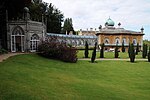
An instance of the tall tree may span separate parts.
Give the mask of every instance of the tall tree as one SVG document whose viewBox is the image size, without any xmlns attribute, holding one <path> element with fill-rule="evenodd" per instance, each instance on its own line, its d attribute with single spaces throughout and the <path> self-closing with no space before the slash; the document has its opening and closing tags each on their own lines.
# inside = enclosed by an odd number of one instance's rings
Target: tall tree
<svg viewBox="0 0 150 100">
<path fill-rule="evenodd" d="M 66 33 L 66 31 L 68 35 L 72 30 L 73 34 L 75 33 L 74 30 L 72 20 L 72 18 L 68 18 L 66 19 L 65 19 L 63 28 L 62 33 Z"/>
<path fill-rule="evenodd" d="M 45 24 L 47 25 L 47 32 L 50 33 L 60 33 L 62 28 L 62 24 L 64 16 L 63 16 L 62 12 L 51 3 L 48 5 L 48 3 L 36 1 L 37 2 L 35 2 L 29 6 L 31 14 L 31 19 L 37 21 L 42 21 L 42 15 L 44 20 L 45 20 Z"/>
<path fill-rule="evenodd" d="M 51 2 L 48 8 L 47 15 L 47 32 L 56 33 L 60 33 L 62 28 L 61 26 L 63 21 L 64 16 L 63 15 L 60 10 L 59 10 L 52 5 L 52 4 Z"/>
</svg>

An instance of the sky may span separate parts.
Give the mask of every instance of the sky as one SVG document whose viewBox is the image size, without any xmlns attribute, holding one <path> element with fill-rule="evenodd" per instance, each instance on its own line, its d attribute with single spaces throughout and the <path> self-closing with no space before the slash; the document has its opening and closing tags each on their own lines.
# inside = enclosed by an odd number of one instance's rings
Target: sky
<svg viewBox="0 0 150 100">
<path fill-rule="evenodd" d="M 73 22 L 73 26 L 76 31 L 81 30 L 79 29 L 86 30 L 92 28 L 94 29 L 99 27 L 101 24 L 104 28 L 104 25 L 106 21 L 109 17 L 115 22 L 115 27 L 118 27 L 118 23 L 120 22 L 122 27 L 128 30 L 138 31 L 142 31 L 140 30 L 143 26 L 145 35 L 144 34 L 144 39 L 146 39 L 150 40 L 150 0 L 43 0 L 44 2 L 51 3 L 63 13 L 65 18 L 72 18 Z"/>
</svg>

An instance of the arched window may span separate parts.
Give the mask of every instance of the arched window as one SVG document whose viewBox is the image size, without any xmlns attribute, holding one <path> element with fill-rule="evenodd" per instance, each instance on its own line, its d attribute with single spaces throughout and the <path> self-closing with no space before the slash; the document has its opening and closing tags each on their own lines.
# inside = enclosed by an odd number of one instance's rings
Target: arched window
<svg viewBox="0 0 150 100">
<path fill-rule="evenodd" d="M 126 38 L 123 38 L 122 43 L 126 44 L 127 42 L 126 43 Z"/>
<path fill-rule="evenodd" d="M 109 44 L 109 39 L 107 38 L 105 38 L 104 42 L 105 44 Z"/>
<path fill-rule="evenodd" d="M 24 33 L 23 29 L 19 26 L 15 27 L 12 33 L 12 35 L 24 35 Z"/>
<path fill-rule="evenodd" d="M 133 44 L 136 45 L 137 44 L 137 40 L 135 39 L 133 39 Z"/>
<path fill-rule="evenodd" d="M 24 52 L 24 45 L 25 41 L 24 37 L 24 33 L 23 29 L 19 26 L 15 26 L 15 27 L 12 32 L 11 37 L 11 52 L 21 52 L 19 51 Z"/>
<path fill-rule="evenodd" d="M 33 34 L 30 41 L 30 48 L 31 52 L 33 52 L 37 51 L 39 39 L 39 36 L 37 34 Z"/>
<path fill-rule="evenodd" d="M 120 44 L 120 39 L 117 37 L 115 40 L 115 44 Z"/>
</svg>

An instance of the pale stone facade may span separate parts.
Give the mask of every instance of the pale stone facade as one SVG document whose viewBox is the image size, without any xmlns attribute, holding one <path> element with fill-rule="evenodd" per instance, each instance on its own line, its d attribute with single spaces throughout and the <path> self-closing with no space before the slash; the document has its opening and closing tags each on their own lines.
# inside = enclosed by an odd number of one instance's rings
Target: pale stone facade
<svg viewBox="0 0 150 100">
<path fill-rule="evenodd" d="M 124 43 L 126 51 L 128 50 L 129 43 L 133 43 L 136 46 L 138 42 L 140 47 L 139 49 L 142 50 L 143 38 L 144 33 L 143 32 L 144 29 L 142 27 L 140 32 L 130 31 L 132 30 L 127 30 L 123 28 L 120 28 L 120 24 L 121 25 L 119 22 L 118 27 L 119 28 L 115 28 L 114 26 L 114 22 L 109 18 L 105 24 L 105 27 L 100 29 L 99 32 L 98 31 L 96 35 L 98 36 L 98 44 L 100 44 L 104 43 L 105 45 L 105 50 L 107 51 L 114 50 L 114 49 L 116 46 L 117 45 L 119 46 L 120 52 L 121 50 L 122 43 Z"/>
<path fill-rule="evenodd" d="M 7 47 L 9 51 L 14 52 L 33 52 L 37 51 L 39 41 L 45 38 L 46 30 L 46 25 L 42 22 L 44 21 L 40 22 L 32 21 L 30 19 L 29 9 L 26 7 L 24 7 L 25 12 L 24 14 L 24 18 L 19 20 L 13 20 L 7 21 L 7 46 L 9 47 Z"/>
<path fill-rule="evenodd" d="M 8 29 L 7 34 L 8 50 L 10 50 L 12 52 L 28 52 L 28 51 L 32 52 L 37 50 L 37 47 L 40 40 L 44 38 L 46 32 L 46 28 L 45 28 L 46 26 L 41 22 L 37 22 L 28 20 L 28 21 L 23 20 L 20 20 L 16 21 L 9 21 L 7 24 L 8 28 L 6 29 Z"/>
</svg>

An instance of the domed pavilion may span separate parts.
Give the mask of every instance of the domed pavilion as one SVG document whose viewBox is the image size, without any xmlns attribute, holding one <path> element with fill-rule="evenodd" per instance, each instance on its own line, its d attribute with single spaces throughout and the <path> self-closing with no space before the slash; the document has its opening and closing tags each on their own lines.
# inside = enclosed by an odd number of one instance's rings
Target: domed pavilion
<svg viewBox="0 0 150 100">
<path fill-rule="evenodd" d="M 106 27 L 102 28 L 101 24 L 99 30 L 96 34 L 98 38 L 98 44 L 100 44 L 104 43 L 105 45 L 105 51 L 110 51 L 115 49 L 116 45 L 118 45 L 121 52 L 121 49 L 123 43 L 127 52 L 129 44 L 129 43 L 133 43 L 136 47 L 138 42 L 139 44 L 139 49 L 142 50 L 143 38 L 144 32 L 143 34 L 144 28 L 141 28 L 141 31 L 139 32 L 128 30 L 127 30 L 123 28 L 121 28 L 121 24 L 119 21 L 118 26 L 119 27 L 113 27 L 115 26 L 115 22 L 110 18 L 107 21 L 106 19 L 105 26 Z"/>
</svg>

